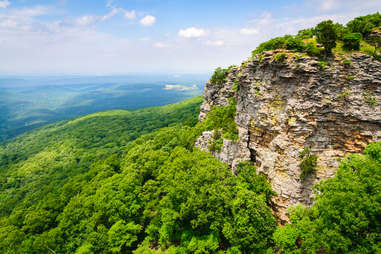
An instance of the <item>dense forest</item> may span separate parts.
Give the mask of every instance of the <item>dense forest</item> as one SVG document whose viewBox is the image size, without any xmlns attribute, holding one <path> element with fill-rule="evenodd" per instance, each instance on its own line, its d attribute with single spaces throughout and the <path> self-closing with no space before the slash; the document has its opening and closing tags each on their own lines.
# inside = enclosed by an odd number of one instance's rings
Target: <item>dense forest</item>
<svg viewBox="0 0 381 254">
<path fill-rule="evenodd" d="M 264 175 L 257 175 L 251 163 L 242 163 L 234 176 L 228 166 L 207 153 L 199 151 L 193 147 L 194 139 L 205 129 L 212 128 L 214 117 L 202 124 L 196 122 L 201 100 L 200 97 L 180 103 L 166 106 L 135 111 L 107 111 L 72 120 L 49 125 L 18 137 L 0 149 L 1 166 L 0 183 L 0 253 L 7 253 L 234 253 L 273 253 L 277 250 L 287 253 L 314 253 L 325 250 L 331 253 L 375 253 L 380 250 L 380 217 L 381 143 L 374 143 L 368 146 L 363 155 L 353 155 L 343 160 L 336 176 L 318 186 L 320 192 L 312 208 L 297 207 L 291 211 L 291 224 L 277 227 L 276 219 L 271 212 L 271 198 L 274 194 Z M 211 115 L 219 115 L 214 110 Z"/>
<path fill-rule="evenodd" d="M 228 106 L 214 107 L 202 123 L 197 120 L 202 99 L 197 97 L 175 104 L 132 111 L 116 110 L 97 113 L 74 119 L 47 125 L 17 137 L 0 147 L 0 253 L 169 253 L 295 253 L 381 253 L 381 142 L 369 144 L 362 153 L 349 155 L 341 161 L 335 176 L 315 186 L 316 191 L 315 204 L 310 207 L 297 206 L 289 209 L 290 223 L 280 226 L 272 212 L 273 204 L 271 200 L 276 194 L 272 189 L 265 175 L 257 173 L 251 162 L 241 162 L 233 174 L 231 168 L 211 155 L 194 147 L 195 140 L 204 130 L 217 130 L 222 138 L 238 139 L 235 117 L 235 101 L 231 100 Z M 219 68 L 212 78 L 217 80 L 225 77 L 225 70 Z M 375 14 L 376 21 L 381 23 L 380 14 Z M 258 50 L 269 50 L 262 43 Z M 367 17 L 358 19 L 359 24 L 365 20 L 371 19 Z M 216 150 L 222 144 L 211 144 Z"/>
</svg>

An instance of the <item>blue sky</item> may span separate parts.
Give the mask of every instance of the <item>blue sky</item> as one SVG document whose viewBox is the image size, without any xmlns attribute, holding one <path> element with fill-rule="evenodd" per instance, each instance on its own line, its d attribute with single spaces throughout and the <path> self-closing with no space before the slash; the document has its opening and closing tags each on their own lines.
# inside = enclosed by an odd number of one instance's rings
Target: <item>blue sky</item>
<svg viewBox="0 0 381 254">
<path fill-rule="evenodd" d="M 0 74 L 11 74 L 60 75 L 64 74 L 103 75 L 139 73 L 208 73 L 217 67 L 241 63 L 259 43 L 276 36 L 295 33 L 301 29 L 311 27 L 326 19 L 331 19 L 337 22 L 344 23 L 356 16 L 369 14 L 381 10 L 381 0 L 297 0 L 293 1 L 213 0 L 73 0 L 0 0 Z"/>
</svg>

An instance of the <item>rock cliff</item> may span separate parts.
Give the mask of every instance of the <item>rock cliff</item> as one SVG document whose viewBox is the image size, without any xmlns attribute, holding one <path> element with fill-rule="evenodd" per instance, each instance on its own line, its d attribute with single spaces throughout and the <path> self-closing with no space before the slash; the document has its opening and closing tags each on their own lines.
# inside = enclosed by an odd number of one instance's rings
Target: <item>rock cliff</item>
<svg viewBox="0 0 381 254">
<path fill-rule="evenodd" d="M 204 98 L 199 118 L 201 122 L 213 106 L 223 106 L 229 104 L 229 98 L 234 97 L 236 101 L 236 112 L 235 121 L 238 127 L 239 139 L 235 141 L 223 139 L 222 150 L 212 152 L 214 156 L 231 165 L 233 170 L 240 161 L 251 161 L 256 165 L 258 172 L 267 175 L 274 190 L 278 195 L 274 200 L 275 206 L 274 210 L 281 222 L 287 220 L 287 207 L 298 204 L 311 205 L 313 193 L 310 187 L 321 180 L 332 177 L 338 165 L 338 160 L 347 154 L 360 152 L 369 142 L 381 140 L 381 63 L 366 55 L 359 53 L 353 54 L 344 59 L 335 58 L 321 63 L 318 59 L 289 51 L 278 50 L 263 53 L 237 67 L 231 68 L 223 82 L 217 83 L 208 82 L 205 87 Z M 317 156 L 317 165 L 314 172 L 301 177 L 301 152 L 308 147 L 311 154 Z M 208 152 L 208 144 L 213 141 L 213 131 L 205 131 L 195 145 Z"/>
</svg>

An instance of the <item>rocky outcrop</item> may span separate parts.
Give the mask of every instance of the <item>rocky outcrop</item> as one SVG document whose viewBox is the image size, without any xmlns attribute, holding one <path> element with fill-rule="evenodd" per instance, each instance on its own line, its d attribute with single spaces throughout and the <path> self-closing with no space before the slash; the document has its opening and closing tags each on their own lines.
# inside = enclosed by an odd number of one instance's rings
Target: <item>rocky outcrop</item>
<svg viewBox="0 0 381 254">
<path fill-rule="evenodd" d="M 360 152 L 369 142 L 381 140 L 381 63 L 364 54 L 353 54 L 345 59 L 331 59 L 326 66 L 315 58 L 288 51 L 279 50 L 264 53 L 238 67 L 232 68 L 222 84 L 206 83 L 203 102 L 199 119 L 202 121 L 213 106 L 227 106 L 229 97 L 234 97 L 237 103 L 235 120 L 238 126 L 239 141 L 224 140 L 221 151 L 214 151 L 213 154 L 222 161 L 229 163 L 234 168 L 240 161 L 252 161 L 257 167 L 258 172 L 267 175 L 274 190 L 279 195 L 273 200 L 276 205 L 275 211 L 280 220 L 287 220 L 286 210 L 290 206 L 300 203 L 306 205 L 312 205 L 312 185 L 322 180 L 333 176 L 338 164 L 338 160 L 347 154 Z M 318 156 L 316 171 L 301 180 L 300 153 L 305 148 L 310 148 L 311 154 Z M 208 152 L 208 145 L 213 137 L 212 132 L 204 132 L 195 145 Z M 282 53 L 286 54 L 285 61 L 276 61 L 276 55 Z"/>
</svg>

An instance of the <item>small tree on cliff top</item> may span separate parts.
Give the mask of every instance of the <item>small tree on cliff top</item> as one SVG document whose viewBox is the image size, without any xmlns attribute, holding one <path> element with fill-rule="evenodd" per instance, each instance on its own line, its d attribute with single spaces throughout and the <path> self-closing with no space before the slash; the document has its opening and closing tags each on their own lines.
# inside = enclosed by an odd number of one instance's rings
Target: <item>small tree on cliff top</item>
<svg viewBox="0 0 381 254">
<path fill-rule="evenodd" d="M 327 20 L 320 23 L 316 26 L 315 30 L 317 42 L 322 44 L 324 47 L 324 51 L 326 56 L 332 54 L 332 49 L 336 46 L 336 42 L 337 36 L 333 22 L 331 20 Z"/>
</svg>

